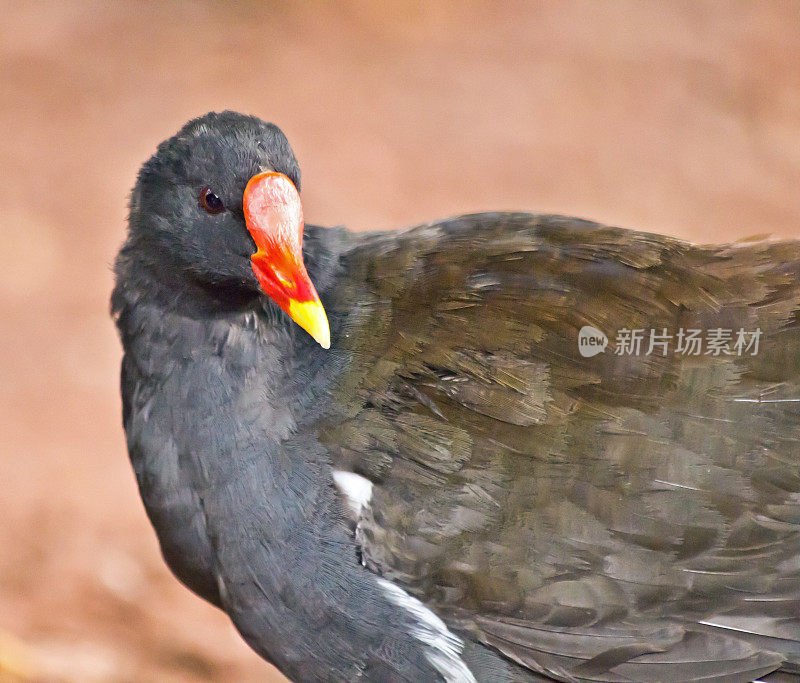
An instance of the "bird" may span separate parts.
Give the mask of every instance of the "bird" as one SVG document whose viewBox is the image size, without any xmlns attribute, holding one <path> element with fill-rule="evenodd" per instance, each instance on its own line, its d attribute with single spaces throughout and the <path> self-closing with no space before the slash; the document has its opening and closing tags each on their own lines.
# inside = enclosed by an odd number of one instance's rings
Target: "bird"
<svg viewBox="0 0 800 683">
<path fill-rule="evenodd" d="M 224 611 L 250 647 L 294 681 L 745 681 L 800 672 L 800 245 L 797 241 L 755 238 L 724 245 L 703 245 L 566 216 L 503 212 L 468 214 L 403 230 L 356 232 L 304 222 L 299 164 L 282 130 L 256 117 L 225 110 L 192 119 L 142 166 L 131 195 L 127 235 L 116 260 L 111 308 L 124 351 L 121 368 L 122 422 L 139 491 L 168 568 L 190 590 Z"/>
</svg>

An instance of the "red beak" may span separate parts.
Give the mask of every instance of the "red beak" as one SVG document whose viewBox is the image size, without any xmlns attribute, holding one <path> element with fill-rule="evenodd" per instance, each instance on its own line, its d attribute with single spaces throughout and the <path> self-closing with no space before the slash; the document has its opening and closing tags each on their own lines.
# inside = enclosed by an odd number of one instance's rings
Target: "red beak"
<svg viewBox="0 0 800 683">
<path fill-rule="evenodd" d="M 324 348 L 330 348 L 330 336 L 327 318 L 314 286 L 307 273 L 302 256 L 302 242 L 304 225 L 302 207 L 297 189 L 289 178 L 281 173 L 269 172 L 252 176 L 244 191 L 243 206 L 246 225 L 257 246 L 257 251 L 251 258 L 253 270 L 264 292 L 315 339 Z"/>
</svg>

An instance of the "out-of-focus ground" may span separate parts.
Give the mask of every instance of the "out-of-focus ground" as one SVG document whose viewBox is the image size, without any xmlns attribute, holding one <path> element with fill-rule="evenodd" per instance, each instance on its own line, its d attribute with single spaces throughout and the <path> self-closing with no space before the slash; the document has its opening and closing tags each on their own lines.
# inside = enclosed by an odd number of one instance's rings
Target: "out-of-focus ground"
<svg viewBox="0 0 800 683">
<path fill-rule="evenodd" d="M 48 680 L 264 680 L 272 671 L 242 644 L 224 616 L 183 589 L 166 571 L 138 497 L 123 442 L 117 384 L 120 350 L 107 310 L 113 255 L 123 236 L 127 195 L 140 163 L 187 119 L 213 109 L 230 108 L 260 115 L 283 126 L 301 162 L 307 219 L 361 229 L 398 227 L 472 210 L 513 209 L 566 213 L 703 241 L 731 240 L 754 234 L 800 237 L 800 3 L 693 2 L 613 2 L 455 5 L 217 3 L 3 2 L 0 26 L 0 640 L 0 650 L 18 649 L 35 677 Z"/>
</svg>

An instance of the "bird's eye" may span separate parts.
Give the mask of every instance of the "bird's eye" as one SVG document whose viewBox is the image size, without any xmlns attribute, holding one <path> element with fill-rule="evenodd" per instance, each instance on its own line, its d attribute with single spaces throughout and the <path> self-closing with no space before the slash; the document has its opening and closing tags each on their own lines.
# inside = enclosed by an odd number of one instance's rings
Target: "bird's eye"
<svg viewBox="0 0 800 683">
<path fill-rule="evenodd" d="M 210 187 L 206 186 L 201 190 L 199 201 L 199 205 L 208 213 L 213 215 L 218 214 L 225 210 L 225 206 L 221 199 L 216 194 L 211 191 Z"/>
</svg>

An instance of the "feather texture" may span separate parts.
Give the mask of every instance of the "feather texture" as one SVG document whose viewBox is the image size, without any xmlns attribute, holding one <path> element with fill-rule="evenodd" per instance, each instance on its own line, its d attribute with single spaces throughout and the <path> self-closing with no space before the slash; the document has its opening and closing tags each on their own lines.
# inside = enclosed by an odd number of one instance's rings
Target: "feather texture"
<svg viewBox="0 0 800 683">
<path fill-rule="evenodd" d="M 404 586 L 463 632 L 530 669 L 563 680 L 750 680 L 781 665 L 797 666 L 800 637 L 800 455 L 800 328 L 800 246 L 784 241 L 711 248 L 561 217 L 485 213 L 421 227 L 406 233 L 371 236 L 345 256 L 341 279 L 322 296 L 337 325 L 334 344 L 353 354 L 347 370 L 330 386 L 332 411 L 315 425 L 336 466 L 374 481 L 372 501 L 359 523 L 361 550 L 368 568 Z M 683 355 L 673 351 L 616 355 L 612 342 L 605 353 L 586 359 L 578 353 L 578 330 L 587 324 L 614 338 L 618 330 L 761 330 L 758 353 Z"/>
</svg>

